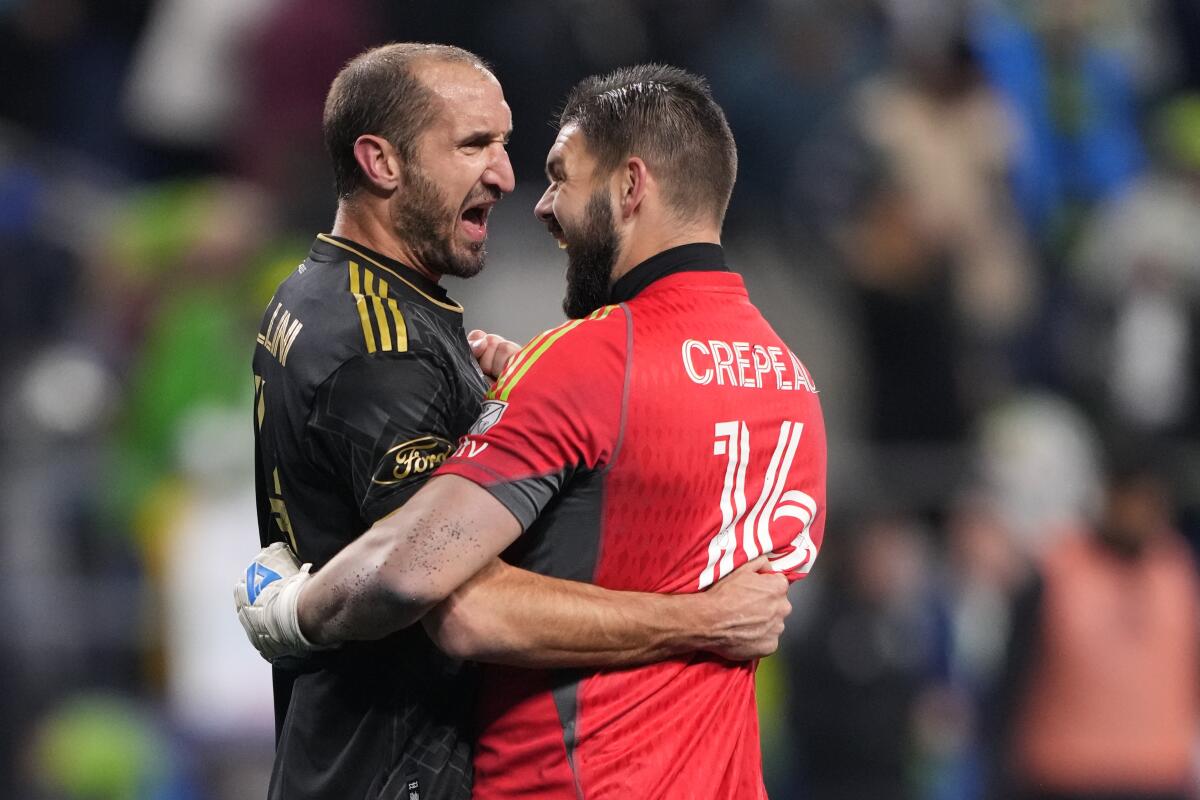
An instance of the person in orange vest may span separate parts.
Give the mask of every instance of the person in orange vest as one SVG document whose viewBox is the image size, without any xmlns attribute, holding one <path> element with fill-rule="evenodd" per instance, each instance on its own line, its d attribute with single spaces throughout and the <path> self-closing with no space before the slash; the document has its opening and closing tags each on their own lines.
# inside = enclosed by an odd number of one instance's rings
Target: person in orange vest
<svg viewBox="0 0 1200 800">
<path fill-rule="evenodd" d="M 998 701 L 998 760 L 991 789 L 993 798 L 1040 800 L 1185 800 L 1196 786 L 1194 759 L 1200 720 L 1200 618 L 1197 571 L 1187 544 L 1172 526 L 1172 502 L 1164 479 L 1146 463 L 1122 466 L 1109 472 L 1102 516 L 1096 528 L 1061 537 L 1044 555 L 1038 576 L 1016 602 L 1007 669 Z"/>
</svg>

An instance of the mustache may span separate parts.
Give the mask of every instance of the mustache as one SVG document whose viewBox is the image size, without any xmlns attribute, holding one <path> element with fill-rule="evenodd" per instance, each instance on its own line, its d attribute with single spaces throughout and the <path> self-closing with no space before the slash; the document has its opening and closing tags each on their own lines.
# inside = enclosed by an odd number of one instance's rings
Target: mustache
<svg viewBox="0 0 1200 800">
<path fill-rule="evenodd" d="M 472 192 L 463 203 L 462 208 L 465 209 L 483 203 L 497 203 L 503 197 L 503 193 L 494 187 L 482 187 Z"/>
</svg>

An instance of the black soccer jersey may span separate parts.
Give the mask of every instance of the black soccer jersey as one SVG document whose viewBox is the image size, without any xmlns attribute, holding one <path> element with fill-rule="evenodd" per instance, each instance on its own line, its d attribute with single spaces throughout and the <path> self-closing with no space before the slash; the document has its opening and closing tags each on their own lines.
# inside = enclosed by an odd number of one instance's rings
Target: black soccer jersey
<svg viewBox="0 0 1200 800">
<path fill-rule="evenodd" d="M 451 452 L 456 441 L 477 417 L 486 383 L 470 353 L 462 326 L 462 309 L 436 284 L 401 264 L 351 241 L 321 234 L 305 261 L 281 284 L 265 312 L 254 355 L 256 471 L 259 528 L 262 545 L 283 540 L 317 571 L 353 538 L 402 504 Z M 351 643 L 275 670 L 277 749 L 270 798 L 390 798 L 430 800 L 469 798 L 471 784 L 469 724 L 475 689 L 473 670 L 439 652 L 418 625 L 377 642 Z"/>
</svg>

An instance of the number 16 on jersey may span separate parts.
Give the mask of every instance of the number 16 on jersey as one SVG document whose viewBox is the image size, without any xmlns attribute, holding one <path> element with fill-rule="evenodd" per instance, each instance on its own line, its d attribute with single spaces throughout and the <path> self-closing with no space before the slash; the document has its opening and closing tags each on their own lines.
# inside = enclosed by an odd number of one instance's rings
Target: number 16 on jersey
<svg viewBox="0 0 1200 800">
<path fill-rule="evenodd" d="M 747 509 L 746 478 L 751 459 L 750 430 L 743 420 L 716 423 L 713 455 L 727 457 L 724 483 L 720 498 L 721 528 L 709 543 L 707 565 L 699 576 L 698 589 L 702 590 L 733 570 L 736 550 L 741 547 L 747 561 L 763 553 L 772 554 L 777 548 L 771 535 L 771 524 L 783 518 L 794 520 L 800 530 L 790 542 L 791 551 L 771 560 L 772 570 L 779 572 L 808 573 L 818 550 L 808 534 L 818 510 L 816 501 L 804 491 L 787 488 L 789 474 L 804 428 L 803 423 L 786 421 L 780 425 L 777 442 L 761 482 L 761 491 L 753 505 Z"/>
</svg>

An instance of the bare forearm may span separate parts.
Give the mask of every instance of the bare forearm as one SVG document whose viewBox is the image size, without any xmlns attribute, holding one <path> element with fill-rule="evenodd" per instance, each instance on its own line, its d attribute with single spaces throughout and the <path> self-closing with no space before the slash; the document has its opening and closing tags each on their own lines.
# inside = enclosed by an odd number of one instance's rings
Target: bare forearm
<svg viewBox="0 0 1200 800">
<path fill-rule="evenodd" d="M 334 644 L 344 641 L 378 639 L 413 623 L 432 607 L 437 600 L 410 592 L 388 580 L 387 558 L 390 544 L 382 531 L 371 530 L 349 545 L 315 575 L 301 593 L 297 605 L 300 627 L 305 636 L 316 644 Z"/>
<path fill-rule="evenodd" d="M 611 591 L 583 583 L 553 579 L 520 570 L 496 560 L 424 618 L 427 629 L 443 649 L 461 658 L 523 667 L 632 666 L 706 648 L 714 643 L 708 598 L 698 595 L 673 595 Z"/>
<path fill-rule="evenodd" d="M 332 644 L 347 640 L 376 639 L 412 624 L 491 561 L 520 532 L 516 520 L 485 491 L 459 477 L 435 477 L 396 513 L 381 521 L 341 551 L 312 578 L 299 595 L 296 612 L 303 635 L 316 644 Z"/>
</svg>

